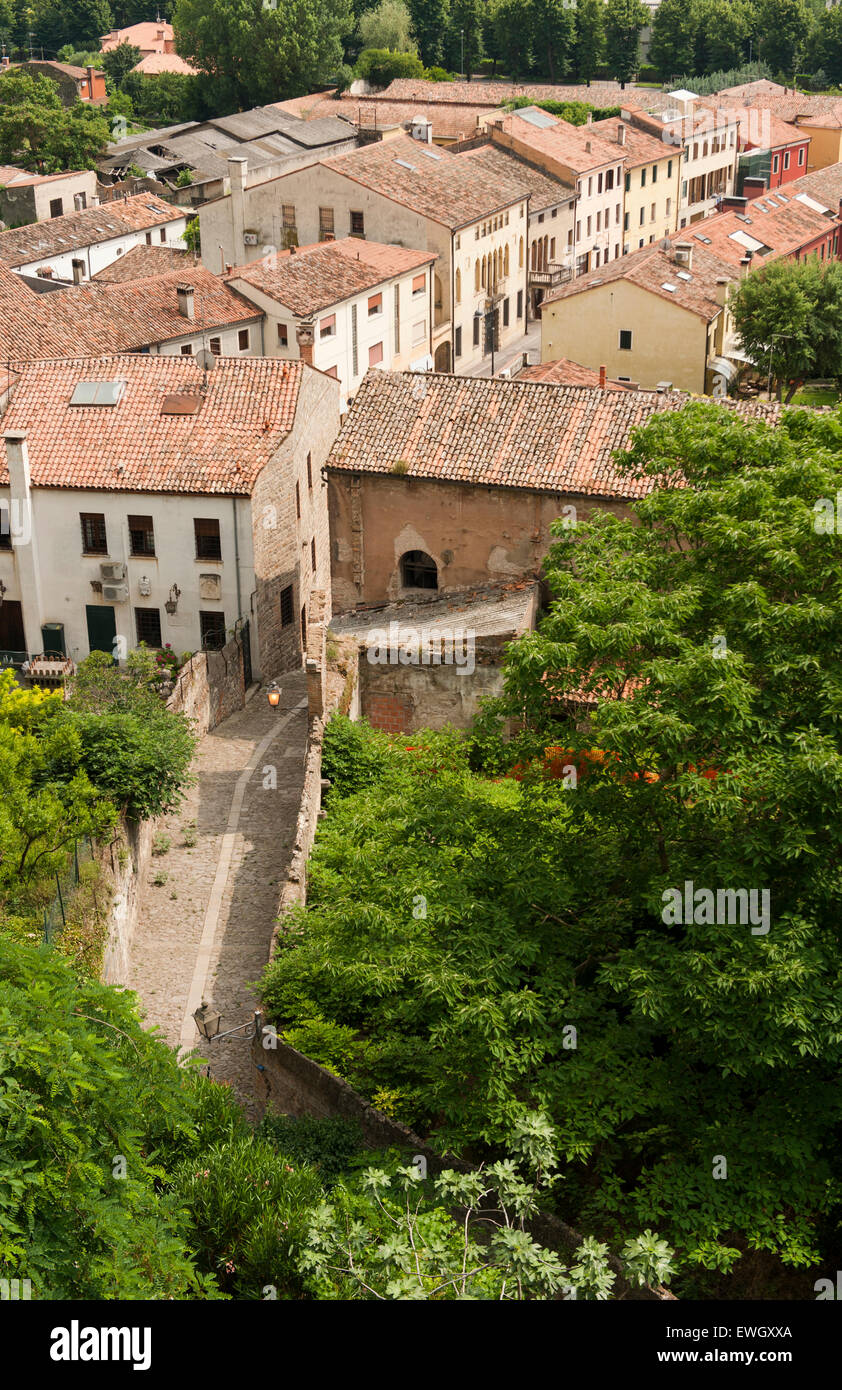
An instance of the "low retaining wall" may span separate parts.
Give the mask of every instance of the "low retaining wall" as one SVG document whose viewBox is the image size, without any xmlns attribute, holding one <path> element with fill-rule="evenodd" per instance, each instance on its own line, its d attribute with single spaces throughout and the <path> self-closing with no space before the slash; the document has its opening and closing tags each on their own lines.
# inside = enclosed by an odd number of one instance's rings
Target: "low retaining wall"
<svg viewBox="0 0 842 1390">
<path fill-rule="evenodd" d="M 437 1174 L 447 1168 L 471 1172 L 474 1166 L 454 1157 L 443 1157 L 407 1127 L 379 1112 L 346 1082 L 279 1039 L 275 1048 L 265 1048 L 258 1037 L 251 1045 L 252 1058 L 259 1075 L 265 1100 L 277 1111 L 294 1116 L 339 1117 L 359 1123 L 366 1143 L 375 1149 L 400 1148 L 413 1157 L 419 1155 L 426 1159 L 429 1173 Z M 582 1243 L 581 1235 L 553 1214 L 537 1213 L 527 1224 L 530 1233 L 539 1243 L 558 1252 L 569 1260 Z M 619 1260 L 610 1255 L 609 1262 L 617 1277 L 614 1287 L 615 1296 L 625 1299 L 651 1301 L 673 1300 L 668 1291 L 634 1287 L 624 1278 Z"/>
<path fill-rule="evenodd" d="M 194 654 L 179 672 L 174 690 L 167 701 L 167 708 L 183 713 L 194 722 L 195 730 L 200 737 L 243 706 L 245 702 L 244 656 L 241 638 L 237 634 L 219 651 L 201 652 Z"/>
</svg>

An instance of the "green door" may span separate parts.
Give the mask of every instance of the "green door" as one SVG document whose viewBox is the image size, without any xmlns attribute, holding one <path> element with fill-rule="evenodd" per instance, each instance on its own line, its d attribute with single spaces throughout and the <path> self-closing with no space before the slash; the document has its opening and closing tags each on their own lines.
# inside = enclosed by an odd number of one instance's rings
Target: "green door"
<svg viewBox="0 0 842 1390">
<path fill-rule="evenodd" d="M 114 640 L 116 636 L 116 625 L 114 607 L 97 605 L 86 605 L 87 632 L 90 651 L 103 651 L 114 654 Z"/>
</svg>

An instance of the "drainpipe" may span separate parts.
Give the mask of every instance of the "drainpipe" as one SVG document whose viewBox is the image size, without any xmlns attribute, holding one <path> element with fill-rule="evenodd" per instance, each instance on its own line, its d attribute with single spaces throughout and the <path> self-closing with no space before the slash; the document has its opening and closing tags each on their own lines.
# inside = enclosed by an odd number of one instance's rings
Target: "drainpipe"
<svg viewBox="0 0 842 1390">
<path fill-rule="evenodd" d="M 451 253 L 450 274 L 451 296 L 451 373 L 455 374 L 455 234 L 452 230 L 451 235 Z"/>
<path fill-rule="evenodd" d="M 235 495 L 232 499 L 235 555 L 235 571 L 237 602 L 237 618 L 242 618 L 242 604 L 239 549 L 237 515 L 237 499 Z"/>
</svg>

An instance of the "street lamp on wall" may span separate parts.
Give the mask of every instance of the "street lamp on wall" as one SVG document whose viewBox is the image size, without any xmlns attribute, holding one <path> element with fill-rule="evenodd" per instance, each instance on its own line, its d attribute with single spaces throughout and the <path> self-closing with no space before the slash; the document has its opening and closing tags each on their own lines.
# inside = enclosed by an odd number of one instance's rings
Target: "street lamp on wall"
<svg viewBox="0 0 842 1390">
<path fill-rule="evenodd" d="M 208 1042 L 220 1041 L 238 1034 L 241 1041 L 250 1041 L 261 1035 L 263 1023 L 263 1013 L 255 1009 L 252 1019 L 246 1023 L 220 1034 L 218 1029 L 222 1016 L 203 1000 L 199 1008 L 195 1010 L 193 1016 L 198 1030 L 203 1039 Z"/>
<path fill-rule="evenodd" d="M 281 697 L 281 689 L 277 682 L 272 681 L 267 688 L 267 699 L 271 708 L 276 710 L 279 706 Z"/>
</svg>

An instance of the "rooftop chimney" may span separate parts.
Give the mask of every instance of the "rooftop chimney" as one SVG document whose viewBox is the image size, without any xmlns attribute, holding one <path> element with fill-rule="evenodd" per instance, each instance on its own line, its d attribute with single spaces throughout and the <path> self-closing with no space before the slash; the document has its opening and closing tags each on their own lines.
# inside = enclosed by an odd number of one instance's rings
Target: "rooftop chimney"
<svg viewBox="0 0 842 1390">
<path fill-rule="evenodd" d="M 84 263 L 81 259 L 73 258 L 71 262 L 73 283 L 78 284 L 83 283 Z"/>
<path fill-rule="evenodd" d="M 617 129 L 617 140 L 620 145 L 625 145 L 626 141 L 626 127 L 620 122 Z"/>
<path fill-rule="evenodd" d="M 308 365 L 313 366 L 313 352 L 315 333 L 315 325 L 313 320 L 299 323 L 296 330 L 296 336 L 301 360 Z"/>
<path fill-rule="evenodd" d="M 688 242 L 676 242 L 674 245 L 674 258 L 676 263 L 680 264 L 690 271 L 692 267 L 693 247 L 692 243 Z"/>
<path fill-rule="evenodd" d="M 748 273 L 750 269 L 752 261 L 752 256 L 749 251 L 740 261 L 741 272 L 741 276 L 745 277 Z"/>
<path fill-rule="evenodd" d="M 585 151 L 590 154 L 591 152 L 592 145 L 590 140 L 586 140 L 585 145 Z"/>
<path fill-rule="evenodd" d="M 606 390 L 606 382 L 607 374 L 605 365 L 600 365 L 599 370 L 599 385 L 601 390 Z"/>
<path fill-rule="evenodd" d="M 194 286 L 188 283 L 179 282 L 176 287 L 177 294 L 178 310 L 181 315 L 186 318 L 192 320 L 195 316 L 194 297 L 195 293 Z"/>
</svg>

